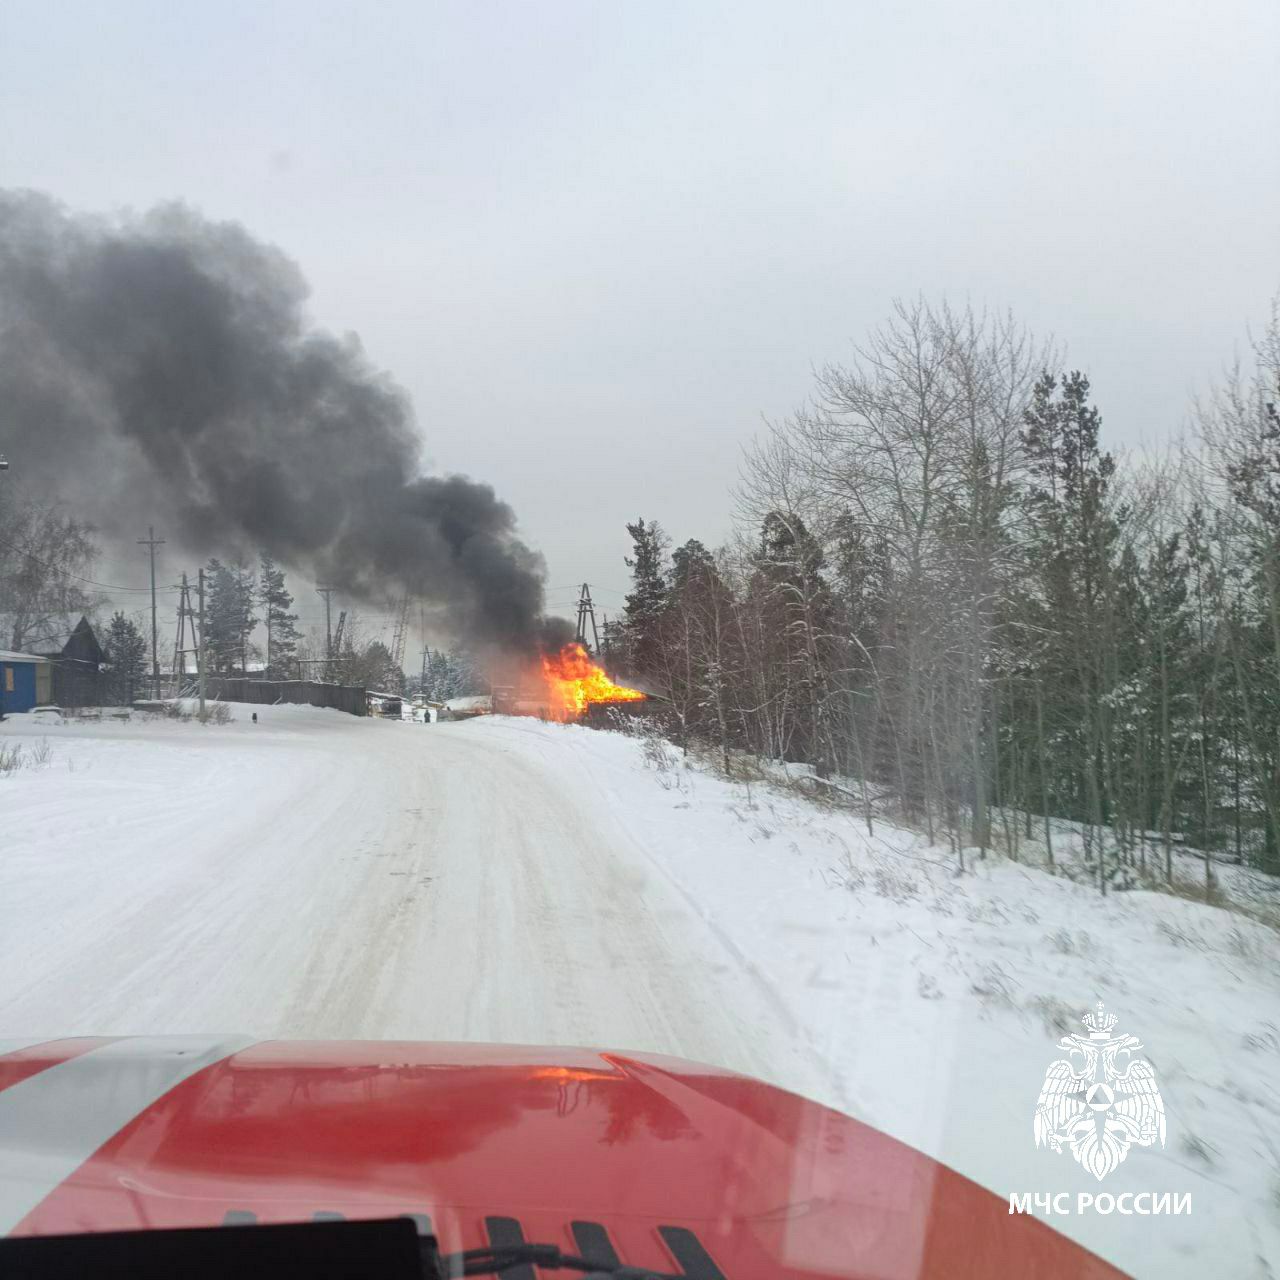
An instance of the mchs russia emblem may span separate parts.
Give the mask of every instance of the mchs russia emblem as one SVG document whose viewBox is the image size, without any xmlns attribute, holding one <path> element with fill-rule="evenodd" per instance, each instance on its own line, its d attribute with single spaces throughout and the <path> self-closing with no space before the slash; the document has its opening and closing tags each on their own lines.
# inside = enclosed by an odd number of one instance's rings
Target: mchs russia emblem
<svg viewBox="0 0 1280 1280">
<path fill-rule="evenodd" d="M 1068 1148 L 1076 1160 L 1100 1181 L 1124 1161 L 1132 1145 L 1148 1146 L 1165 1143 L 1166 1127 L 1164 1108 L 1151 1063 L 1134 1053 L 1143 1047 L 1137 1036 L 1114 1033 L 1118 1017 L 1105 1011 L 1101 1002 L 1081 1019 L 1089 1033 L 1064 1035 L 1057 1046 L 1066 1053 L 1048 1066 L 1035 1111 L 1034 1128 L 1035 1144 L 1059 1152 Z"/>
</svg>

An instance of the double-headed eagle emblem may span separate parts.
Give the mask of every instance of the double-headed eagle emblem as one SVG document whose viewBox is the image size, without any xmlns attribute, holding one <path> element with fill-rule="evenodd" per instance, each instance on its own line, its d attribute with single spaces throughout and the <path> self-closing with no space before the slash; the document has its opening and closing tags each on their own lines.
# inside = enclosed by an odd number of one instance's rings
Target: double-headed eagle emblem
<svg viewBox="0 0 1280 1280">
<path fill-rule="evenodd" d="M 1068 1147 L 1075 1159 L 1100 1181 L 1127 1157 L 1131 1145 L 1165 1144 L 1166 1124 L 1162 1099 L 1150 1063 L 1132 1054 L 1143 1047 L 1137 1036 L 1112 1033 L 1118 1019 L 1100 1003 L 1081 1019 L 1089 1033 L 1064 1035 L 1057 1046 L 1068 1055 L 1049 1064 L 1033 1118 L 1036 1147 L 1047 1146 L 1057 1153 Z"/>
</svg>

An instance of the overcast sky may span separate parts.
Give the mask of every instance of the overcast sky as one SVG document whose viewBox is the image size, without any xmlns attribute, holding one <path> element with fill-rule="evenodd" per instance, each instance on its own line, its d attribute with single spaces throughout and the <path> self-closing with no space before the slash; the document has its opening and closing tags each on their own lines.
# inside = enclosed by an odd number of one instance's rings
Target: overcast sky
<svg viewBox="0 0 1280 1280">
<path fill-rule="evenodd" d="M 723 539 L 740 449 L 767 417 L 782 416 L 808 395 L 813 365 L 843 358 L 897 296 L 919 293 L 1011 310 L 1036 333 L 1055 335 L 1092 378 L 1110 444 L 1159 440 L 1182 424 L 1188 399 L 1241 347 L 1280 284 L 1280 5 L 1273 0 L 1085 4 L 638 2 L 272 3 L 0 2 L 0 185 L 40 188 L 79 210 L 140 209 L 175 197 L 283 247 L 307 274 L 318 324 L 359 334 L 368 353 L 412 393 L 430 466 L 489 480 L 518 511 L 526 537 L 548 556 L 553 605 L 585 578 L 607 610 L 620 605 L 626 519 L 658 518 L 676 538 Z"/>
</svg>

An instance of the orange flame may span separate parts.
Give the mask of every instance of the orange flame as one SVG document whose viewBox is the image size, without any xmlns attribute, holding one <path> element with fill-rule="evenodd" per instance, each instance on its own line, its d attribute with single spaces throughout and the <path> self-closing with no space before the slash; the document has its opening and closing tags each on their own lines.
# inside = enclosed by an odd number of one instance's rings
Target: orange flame
<svg viewBox="0 0 1280 1280">
<path fill-rule="evenodd" d="M 647 695 L 640 691 L 615 684 L 588 655 L 583 645 L 576 642 L 565 645 L 557 655 L 543 655 L 541 660 L 543 677 L 547 687 L 551 712 L 556 718 L 568 721 L 579 718 L 591 704 L 636 701 L 644 700 Z"/>
</svg>

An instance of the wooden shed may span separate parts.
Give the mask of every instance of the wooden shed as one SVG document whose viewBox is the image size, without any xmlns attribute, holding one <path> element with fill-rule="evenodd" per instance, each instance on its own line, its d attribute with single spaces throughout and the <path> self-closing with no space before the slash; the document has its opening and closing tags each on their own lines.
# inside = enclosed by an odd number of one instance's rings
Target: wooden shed
<svg viewBox="0 0 1280 1280">
<path fill-rule="evenodd" d="M 104 670 L 106 655 L 88 619 L 82 616 L 61 649 L 42 655 L 50 661 L 52 667 L 51 698 L 43 699 L 64 707 L 98 706 L 103 704 L 106 691 L 106 680 Z"/>
</svg>

